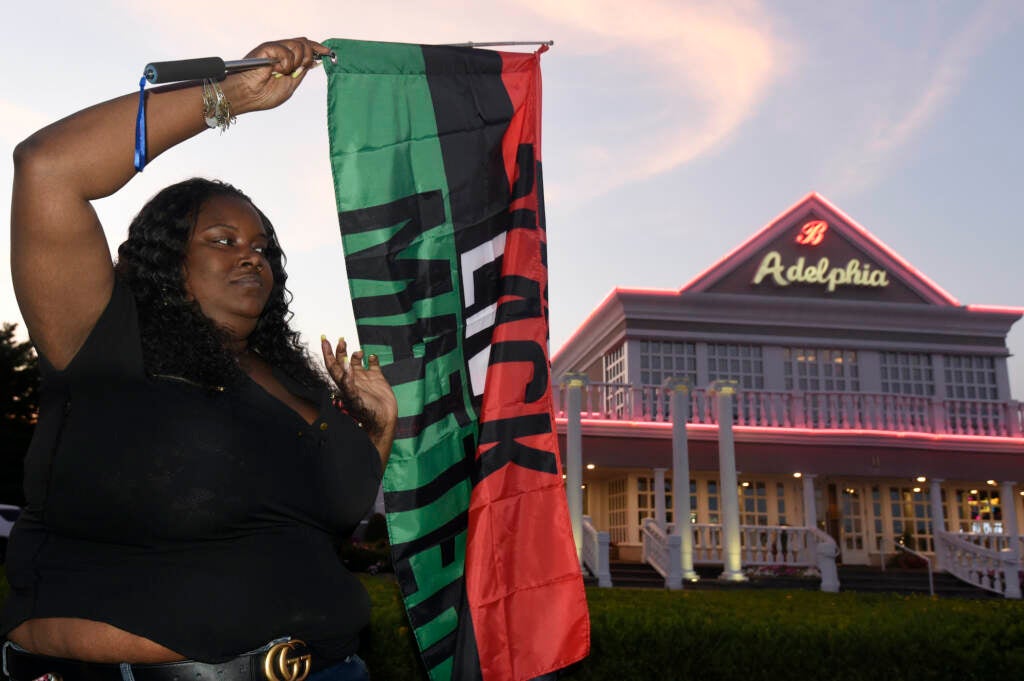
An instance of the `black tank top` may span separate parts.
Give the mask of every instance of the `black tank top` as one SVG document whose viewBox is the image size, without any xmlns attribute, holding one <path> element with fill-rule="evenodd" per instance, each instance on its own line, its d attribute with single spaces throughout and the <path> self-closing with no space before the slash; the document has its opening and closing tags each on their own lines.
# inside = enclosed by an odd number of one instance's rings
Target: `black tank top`
<svg viewBox="0 0 1024 681">
<path fill-rule="evenodd" d="M 320 654 L 335 659 L 353 653 L 369 616 L 369 595 L 337 558 L 335 540 L 349 533 L 373 503 L 382 472 L 377 451 L 353 420 L 332 405 L 328 394 L 314 395 L 284 375 L 277 375 L 290 391 L 320 405 L 318 418 L 312 425 L 252 381 L 218 393 L 173 376 L 153 377 L 144 373 L 134 297 L 121 284 L 115 284 L 112 298 L 81 350 L 65 370 L 57 371 L 40 357 L 43 379 L 40 418 L 25 464 L 27 505 L 10 538 L 6 571 L 12 589 L 3 611 L 3 634 L 30 618 L 75 617 L 101 621 L 152 640 L 187 657 L 210 662 L 225 660 L 285 635 L 305 640 Z"/>
</svg>

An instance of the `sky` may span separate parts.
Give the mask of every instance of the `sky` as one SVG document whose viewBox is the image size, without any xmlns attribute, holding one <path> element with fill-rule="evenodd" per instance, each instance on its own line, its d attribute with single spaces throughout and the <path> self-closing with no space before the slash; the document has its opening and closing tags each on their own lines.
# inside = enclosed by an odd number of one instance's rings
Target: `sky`
<svg viewBox="0 0 1024 681">
<path fill-rule="evenodd" d="M 678 289 L 812 190 L 821 194 L 964 304 L 1024 307 L 1024 242 L 1017 205 L 1024 193 L 1024 136 L 1020 131 L 1024 102 L 1024 1 L 811 2 L 807 0 L 633 0 L 347 1 L 287 3 L 103 0 L 60 1 L 9 6 L 0 30 L 0 63 L 5 64 L 0 105 L 0 205 L 10 206 L 11 153 L 17 142 L 48 123 L 101 100 L 135 90 L 147 62 L 214 55 L 236 60 L 264 40 L 295 36 L 423 43 L 555 40 L 542 59 L 544 90 L 543 154 L 549 251 L 552 352 L 559 348 L 613 287 Z M 195 175 L 224 179 L 243 189 L 272 218 L 288 257 L 295 327 L 314 345 L 319 334 L 355 336 L 333 195 L 325 119 L 326 82 L 322 72 L 313 72 L 290 102 L 275 110 L 242 116 L 228 132 L 208 131 L 161 156 L 119 193 L 95 203 L 113 252 L 123 239 L 130 219 L 151 195 L 171 183 Z M 1024 320 L 1008 337 L 1012 395 L 1024 400 Z M 0 321 L 20 321 L 7 267 L 0 279 Z M 0 226 L 0 260 L 9 260 L 9 223 Z"/>
</svg>

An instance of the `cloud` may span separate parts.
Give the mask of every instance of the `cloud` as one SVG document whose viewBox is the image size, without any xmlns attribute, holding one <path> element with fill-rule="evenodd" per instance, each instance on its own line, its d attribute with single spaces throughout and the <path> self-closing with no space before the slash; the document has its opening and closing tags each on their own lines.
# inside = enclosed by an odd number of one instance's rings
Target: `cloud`
<svg viewBox="0 0 1024 681">
<path fill-rule="evenodd" d="M 608 0 L 567 0 L 556 4 L 533 0 L 531 8 L 546 18 L 571 29 L 571 42 L 590 45 L 592 59 L 606 63 L 594 65 L 593 72 L 616 74 L 613 98 L 618 105 L 599 110 L 605 121 L 591 125 L 593 133 L 608 127 L 618 128 L 618 134 L 597 137 L 597 141 L 570 151 L 573 179 L 553 183 L 548 195 L 574 200 L 585 199 L 623 185 L 663 173 L 709 153 L 724 143 L 755 113 L 770 84 L 785 70 L 786 53 L 779 40 L 770 30 L 770 20 L 755 2 L 692 4 L 647 0 L 626 5 Z M 614 159 L 613 167 L 599 159 Z"/>
<path fill-rule="evenodd" d="M 680 3 L 669 0 L 641 0 L 628 4 L 606 0 L 498 0 L 485 5 L 464 0 L 343 4 L 314 1 L 290 6 L 286 16 L 252 12 L 233 2 L 209 3 L 186 0 L 159 7 L 119 0 L 123 10 L 153 20 L 158 13 L 163 33 L 182 36 L 182 51 L 225 49 L 223 25 L 232 25 L 231 38 L 303 34 L 320 38 L 330 35 L 366 39 L 433 43 L 520 39 L 556 39 L 555 51 L 545 57 L 547 70 L 560 76 L 556 81 L 546 75 L 546 140 L 554 141 L 559 156 L 547 178 L 549 197 L 578 202 L 623 185 L 657 175 L 710 152 L 727 140 L 755 111 L 768 86 L 782 69 L 784 49 L 768 28 L 771 22 L 756 2 Z M 557 68 L 568 61 L 580 68 L 571 73 Z M 237 44 L 234 58 L 252 46 Z M 567 105 L 553 112 L 551 102 Z M 606 73 L 618 74 L 614 81 L 607 80 Z M 573 108 L 595 102 L 584 111 Z M 194 22 L 199 10 L 204 21 Z"/>
<path fill-rule="evenodd" d="M 896 155 L 923 132 L 959 92 L 965 80 L 970 77 L 973 63 L 998 36 L 1020 19 L 1020 6 L 1012 2 L 990 1 L 978 8 L 960 30 L 950 37 L 940 36 L 946 46 L 936 59 L 922 60 L 928 71 L 912 73 L 906 80 L 920 85 L 906 87 L 908 97 L 892 99 L 896 107 L 883 111 L 868 128 L 866 139 L 841 162 L 843 170 L 840 174 L 839 191 L 853 193 L 865 190 L 880 179 Z"/>
</svg>

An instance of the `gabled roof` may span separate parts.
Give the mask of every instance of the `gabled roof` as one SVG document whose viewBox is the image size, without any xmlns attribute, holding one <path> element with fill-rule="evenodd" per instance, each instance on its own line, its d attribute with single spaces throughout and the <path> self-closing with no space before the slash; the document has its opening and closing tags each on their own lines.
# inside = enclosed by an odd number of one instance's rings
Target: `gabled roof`
<svg viewBox="0 0 1024 681">
<path fill-rule="evenodd" d="M 767 254 L 787 249 L 794 261 L 799 255 L 801 267 L 810 269 L 824 257 L 833 256 L 828 261 L 829 268 L 841 269 L 856 259 L 850 270 L 860 280 L 867 281 L 868 274 L 884 271 L 887 297 L 894 302 L 905 302 L 944 306 L 961 306 L 956 299 L 831 203 L 815 192 L 811 192 L 682 288 L 679 292 L 732 293 L 753 293 L 765 295 L 801 295 L 800 291 L 813 289 L 817 297 L 823 294 L 822 286 L 790 285 L 793 281 L 783 284 L 781 273 L 776 279 L 780 286 L 756 289 L 752 284 L 760 274 L 771 283 L 772 275 L 764 273 Z M 794 235 L 800 240 L 802 229 L 810 239 L 816 224 L 820 222 L 816 229 L 827 231 L 828 241 L 818 250 L 808 246 L 798 250 L 794 243 Z M 770 261 L 776 273 L 789 272 L 792 263 L 783 255 Z M 827 292 L 832 297 L 843 298 L 845 289 L 841 285 Z M 837 273 L 835 277 L 842 279 L 847 274 Z"/>
</svg>

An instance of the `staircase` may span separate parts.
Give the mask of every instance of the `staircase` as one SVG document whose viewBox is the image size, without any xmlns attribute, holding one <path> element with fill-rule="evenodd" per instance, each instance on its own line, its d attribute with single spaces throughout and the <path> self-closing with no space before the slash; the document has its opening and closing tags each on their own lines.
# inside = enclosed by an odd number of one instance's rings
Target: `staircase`
<svg viewBox="0 0 1024 681">
<path fill-rule="evenodd" d="M 928 570 L 900 569 L 888 569 L 883 572 L 878 567 L 858 566 L 839 566 L 840 591 L 844 592 L 914 594 L 929 595 Z M 718 579 L 722 567 L 714 566 L 698 566 L 696 570 L 701 580 L 695 583 L 684 582 L 684 589 L 699 591 L 751 589 L 780 589 L 816 591 L 820 589 L 819 579 L 792 577 L 756 577 L 744 582 L 726 582 Z M 650 566 L 644 563 L 618 561 L 610 564 L 613 587 L 664 589 L 664 579 Z M 997 595 L 969 585 L 946 573 L 934 573 L 933 578 L 935 596 L 974 599 L 1002 599 Z M 596 580 L 587 580 L 588 585 L 596 585 Z"/>
<path fill-rule="evenodd" d="M 747 589 L 786 589 L 819 590 L 820 580 L 794 577 L 753 578 L 745 582 L 722 581 L 717 578 L 723 569 L 716 566 L 697 566 L 695 570 L 701 579 L 696 583 L 684 582 L 684 589 L 701 591 Z M 647 588 L 664 589 L 664 579 L 659 573 L 647 564 L 630 562 L 611 562 L 610 567 L 612 582 L 615 587 Z"/>
<path fill-rule="evenodd" d="M 646 563 L 612 561 L 609 565 L 613 587 L 654 588 L 664 588 L 665 580 L 656 570 Z"/>
<path fill-rule="evenodd" d="M 889 568 L 883 571 L 876 567 L 850 565 L 838 567 L 841 591 L 878 593 L 917 594 L 929 595 L 928 573 L 926 569 L 911 569 Z M 998 595 L 968 584 L 945 572 L 933 573 L 934 592 L 936 596 L 975 599 L 1003 599 Z"/>
</svg>

